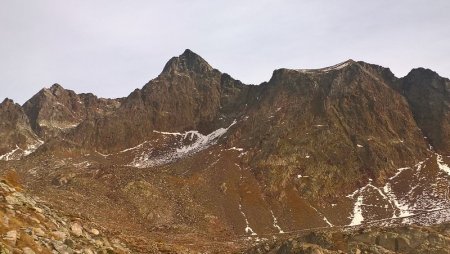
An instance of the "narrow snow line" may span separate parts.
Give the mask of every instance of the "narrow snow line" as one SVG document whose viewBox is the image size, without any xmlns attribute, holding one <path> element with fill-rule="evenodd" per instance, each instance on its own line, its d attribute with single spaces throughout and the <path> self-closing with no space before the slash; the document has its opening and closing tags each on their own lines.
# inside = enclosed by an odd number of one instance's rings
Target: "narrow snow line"
<svg viewBox="0 0 450 254">
<path fill-rule="evenodd" d="M 165 135 L 181 136 L 184 136 L 184 134 L 177 132 L 166 132 L 153 130 L 153 132 Z"/>
<path fill-rule="evenodd" d="M 385 194 L 381 189 L 369 183 L 367 186 L 372 188 L 378 192 L 384 199 L 389 200 L 389 197 L 386 195 Z"/>
<path fill-rule="evenodd" d="M 148 142 L 149 141 L 146 141 L 136 146 L 129 148 L 123 150 L 118 153 L 124 153 L 130 151 L 135 150 L 142 147 L 142 146 Z"/>
<path fill-rule="evenodd" d="M 333 70 L 338 70 L 344 68 L 349 65 L 350 65 L 351 62 L 350 61 L 346 61 L 332 66 L 316 69 L 295 69 L 296 71 L 304 73 L 324 72 L 329 72 Z"/>
<path fill-rule="evenodd" d="M 321 216 L 323 221 L 330 227 L 331 227 L 335 226 L 330 222 L 329 221 L 325 216 L 314 207 L 311 205 L 309 206 L 316 211 L 319 215 L 320 216 Z"/>
<path fill-rule="evenodd" d="M 113 155 L 111 154 L 105 154 L 101 153 L 96 150 L 95 151 L 95 152 L 103 157 L 107 157 Z"/>
<path fill-rule="evenodd" d="M 392 180 L 399 176 L 402 172 L 408 169 L 412 169 L 409 167 L 405 167 L 401 168 L 398 168 L 396 174 L 393 176 L 388 179 L 391 180 Z"/>
<path fill-rule="evenodd" d="M 233 147 L 226 150 L 235 150 L 241 152 L 245 149 L 242 148 Z"/>
<path fill-rule="evenodd" d="M 278 224 L 277 218 L 275 216 L 272 210 L 270 210 L 273 220 L 273 226 L 278 229 L 278 230 L 280 234 L 284 233 L 284 232 Z"/>
<path fill-rule="evenodd" d="M 242 209 L 242 205 L 240 203 L 239 206 L 239 210 L 243 217 L 244 217 L 246 224 L 245 230 L 244 228 L 245 233 L 250 234 L 253 236 L 256 236 L 257 235 L 250 226 L 247 218 L 245 213 L 244 213 Z"/>
<path fill-rule="evenodd" d="M 16 148 L 9 152 L 5 154 L 0 156 L 0 160 L 4 160 L 7 161 L 11 160 L 10 156 L 12 156 L 16 151 L 21 150 L 17 144 L 16 147 Z"/>
</svg>

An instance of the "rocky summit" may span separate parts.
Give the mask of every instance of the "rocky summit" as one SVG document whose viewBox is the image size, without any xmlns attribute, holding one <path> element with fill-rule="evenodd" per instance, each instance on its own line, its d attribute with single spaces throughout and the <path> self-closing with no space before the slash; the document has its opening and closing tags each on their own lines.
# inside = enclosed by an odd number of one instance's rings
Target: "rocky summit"
<svg viewBox="0 0 450 254">
<path fill-rule="evenodd" d="M 183 54 L 168 61 L 160 75 L 124 98 L 104 99 L 91 94 L 78 94 L 58 84 L 42 89 L 22 106 L 6 98 L 0 105 L 0 188 L 0 250 L 6 253 L 450 253 L 450 110 L 450 80 L 428 69 L 418 68 L 400 79 L 386 67 L 352 60 L 321 69 L 277 69 L 270 80 L 258 85 L 248 85 L 212 67 L 202 57 L 187 49 Z"/>
</svg>

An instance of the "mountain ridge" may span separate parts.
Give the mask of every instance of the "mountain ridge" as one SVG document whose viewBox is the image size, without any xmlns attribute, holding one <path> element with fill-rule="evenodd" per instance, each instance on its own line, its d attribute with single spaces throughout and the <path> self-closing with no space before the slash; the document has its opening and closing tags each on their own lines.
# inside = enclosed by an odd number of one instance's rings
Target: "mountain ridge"
<svg viewBox="0 0 450 254">
<path fill-rule="evenodd" d="M 446 140 L 450 133 L 448 80 L 424 69 L 414 70 L 404 78 L 397 78 L 388 68 L 359 61 L 349 60 L 333 66 L 312 70 L 280 69 L 274 71 L 270 80 L 259 85 L 247 85 L 212 67 L 202 58 L 188 49 L 183 54 L 168 61 L 160 75 L 125 97 L 116 99 L 103 99 L 91 94 L 78 94 L 59 85 L 42 90 L 22 106 L 7 100 L 0 108 L 0 135 L 6 137 L 0 152 L 0 170 L 15 168 L 32 193 L 49 201 L 62 210 L 91 215 L 93 220 L 115 230 L 124 231 L 124 239 L 132 241 L 131 248 L 146 248 L 131 240 L 135 236 L 151 239 L 162 237 L 164 241 L 184 246 L 187 238 L 199 244 L 199 251 L 207 251 L 211 243 L 215 249 L 225 250 L 224 241 L 233 242 L 244 235 L 254 242 L 262 235 L 320 227 L 354 226 L 364 223 L 391 220 L 401 223 L 438 223 L 450 219 L 450 213 L 443 211 L 427 218 L 403 218 L 419 211 L 441 211 L 448 203 L 445 193 L 450 175 L 449 144 Z M 225 239 L 219 245 L 213 238 Z M 243 248 L 240 243 L 229 248 Z"/>
</svg>

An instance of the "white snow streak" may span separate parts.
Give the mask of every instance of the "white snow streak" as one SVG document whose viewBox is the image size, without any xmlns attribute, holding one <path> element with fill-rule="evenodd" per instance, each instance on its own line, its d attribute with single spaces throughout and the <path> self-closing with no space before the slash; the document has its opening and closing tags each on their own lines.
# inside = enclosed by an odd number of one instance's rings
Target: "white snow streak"
<svg viewBox="0 0 450 254">
<path fill-rule="evenodd" d="M 17 145 L 16 144 L 16 148 L 9 152 L 0 156 L 0 160 L 10 161 L 11 160 L 20 160 L 21 158 L 29 155 L 36 151 L 43 143 L 44 145 L 44 141 L 37 139 L 35 143 L 27 145 L 26 149 L 24 150 Z"/>
<path fill-rule="evenodd" d="M 272 210 L 270 210 L 273 220 L 273 226 L 278 229 L 279 233 L 284 233 L 284 232 L 278 224 L 277 218 L 275 216 Z"/>
<path fill-rule="evenodd" d="M 119 153 L 123 153 L 134 150 L 138 149 L 142 147 L 144 147 L 142 146 L 148 142 L 149 141 L 146 141 L 134 147 L 128 148 L 119 152 Z"/>
<path fill-rule="evenodd" d="M 248 220 L 245 213 L 244 213 L 242 209 L 242 205 L 240 203 L 239 205 L 239 210 L 244 218 L 246 223 L 246 225 L 245 230 L 244 228 L 245 233 L 250 234 L 253 236 L 256 236 L 257 235 L 252 229 L 249 224 Z"/>
<path fill-rule="evenodd" d="M 226 150 L 235 150 L 241 152 L 245 149 L 242 148 L 233 147 Z"/>
<path fill-rule="evenodd" d="M 310 207 L 316 211 L 322 219 L 328 226 L 333 227 L 333 224 L 331 223 L 330 222 L 325 216 L 314 207 L 310 205 Z"/>
<path fill-rule="evenodd" d="M 364 218 L 362 214 L 363 196 L 361 195 L 359 195 L 354 205 L 353 212 L 353 214 L 351 218 L 352 220 L 349 225 L 350 226 L 360 225 L 364 220 Z"/>
<path fill-rule="evenodd" d="M 296 70 L 303 73 L 307 73 L 324 72 L 329 72 L 334 70 L 338 70 L 346 67 L 351 64 L 351 61 L 345 61 L 347 62 L 340 63 L 329 67 L 318 69 L 298 69 Z"/>
<path fill-rule="evenodd" d="M 44 141 L 43 141 L 39 139 L 38 139 L 36 143 L 31 145 L 28 145 L 26 150 L 23 151 L 24 156 L 27 156 L 31 154 L 37 150 L 40 146 L 44 144 Z"/>
<path fill-rule="evenodd" d="M 443 160 L 443 156 L 438 154 L 437 155 L 437 162 L 439 169 L 445 172 L 446 173 L 450 176 L 450 169 L 449 165 L 445 164 Z"/>
<path fill-rule="evenodd" d="M 9 152 L 5 154 L 0 156 L 0 160 L 3 160 L 8 161 L 14 159 L 10 156 L 13 156 L 18 150 L 22 150 L 19 148 L 20 147 L 16 145 L 16 148 Z"/>
</svg>

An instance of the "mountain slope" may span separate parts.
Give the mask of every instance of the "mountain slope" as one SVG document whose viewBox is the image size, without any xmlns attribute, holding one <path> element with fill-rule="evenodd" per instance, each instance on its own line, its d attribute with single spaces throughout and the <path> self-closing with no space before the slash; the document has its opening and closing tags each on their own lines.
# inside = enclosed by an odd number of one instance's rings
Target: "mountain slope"
<svg viewBox="0 0 450 254">
<path fill-rule="evenodd" d="M 335 67 L 324 70 L 277 70 L 270 81 L 262 86 L 263 91 L 256 104 L 247 113 L 248 120 L 242 122 L 240 134 L 247 139 L 243 142 L 237 142 L 239 147 L 250 147 L 248 156 L 251 164 L 258 169 L 262 177 L 269 177 L 269 187 L 275 182 L 289 184 L 285 179 L 292 179 L 299 175 L 311 176 L 307 179 L 298 180 L 296 184 L 302 194 L 316 198 L 320 194 L 321 198 L 339 194 L 357 186 L 359 180 L 371 178 L 381 183 L 399 167 L 416 163 L 427 154 L 427 146 L 405 99 L 382 80 L 380 76 L 372 73 L 359 63 L 349 61 Z"/>
<path fill-rule="evenodd" d="M 124 148 L 137 145 L 153 134 L 153 130 L 178 131 L 197 129 L 202 132 L 208 132 L 231 123 L 234 117 L 243 109 L 245 99 L 250 88 L 226 74 L 223 74 L 209 66 L 207 62 L 190 50 L 186 50 L 183 54 L 170 60 L 166 65 L 163 71 L 156 79 L 152 80 L 141 89 L 137 89 L 125 98 L 120 108 L 111 115 L 86 121 L 76 130 L 72 134 L 72 138 L 75 142 L 80 141 L 85 145 L 96 147 L 101 150 Z"/>
<path fill-rule="evenodd" d="M 46 142 L 34 154 L 15 161 L 0 162 L 0 170 L 15 168 L 24 180 L 30 192 L 52 203 L 56 207 L 69 213 L 88 215 L 90 219 L 121 235 L 135 250 L 144 253 L 154 249 L 153 240 L 158 239 L 160 251 L 178 252 L 197 251 L 235 252 L 269 236 L 311 228 L 369 225 L 388 226 L 411 223 L 425 225 L 444 222 L 450 219 L 448 195 L 450 154 L 445 137 L 449 136 L 448 81 L 429 71 L 414 70 L 405 78 L 396 78 L 388 68 L 351 60 L 326 68 L 310 70 L 281 69 L 274 71 L 272 78 L 258 86 L 247 85 L 213 68 L 202 57 L 187 49 L 183 54 L 168 61 L 160 75 L 126 97 L 119 99 L 101 99 L 89 94 L 76 94 L 57 85 L 41 91 L 21 107 L 12 103 L 5 103 L 5 116 L 7 128 L 0 129 L 0 134 L 6 136 L 22 135 L 17 123 L 27 130 L 30 139 L 39 137 Z M 5 153 L 22 144 L 19 138 L 11 138 L 5 147 Z"/>
</svg>

